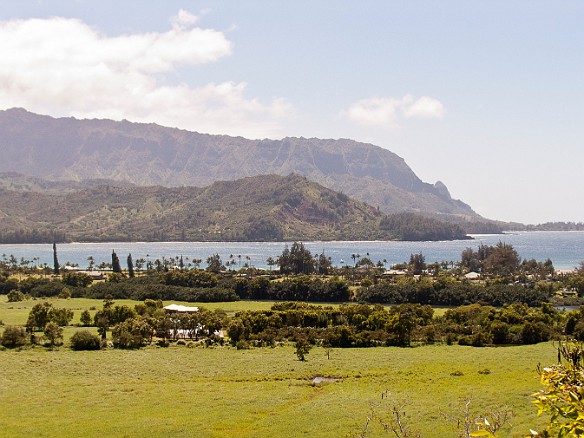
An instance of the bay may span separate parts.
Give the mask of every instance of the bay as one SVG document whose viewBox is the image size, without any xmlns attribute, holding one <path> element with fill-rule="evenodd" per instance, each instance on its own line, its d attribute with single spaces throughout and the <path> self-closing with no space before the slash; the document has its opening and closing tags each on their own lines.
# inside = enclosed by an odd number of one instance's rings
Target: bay
<svg viewBox="0 0 584 438">
<path fill-rule="evenodd" d="M 315 255 L 324 252 L 326 256 L 331 257 L 335 266 L 353 265 L 352 254 L 358 254 L 362 257 L 368 257 L 374 262 L 386 260 L 386 267 L 396 263 L 408 262 L 411 254 L 423 253 L 427 263 L 447 261 L 458 262 L 463 250 L 468 247 L 475 249 L 481 244 L 494 245 L 500 241 L 512 245 L 517 251 L 522 259 L 534 259 L 544 262 L 548 257 L 552 260 L 556 269 L 575 269 L 584 258 L 584 232 L 522 232 L 491 235 L 474 235 L 474 240 L 426 242 L 365 241 L 304 242 L 305 246 Z M 75 264 L 83 268 L 88 267 L 88 257 L 93 257 L 96 265 L 103 262 L 111 263 L 111 251 L 115 250 L 124 267 L 127 255 L 131 253 L 134 260 L 141 258 L 153 261 L 164 257 L 168 259 L 183 256 L 184 260 L 202 259 L 205 267 L 205 259 L 214 254 L 219 254 L 225 264 L 233 255 L 237 267 L 247 262 L 256 267 L 269 268 L 265 260 L 269 257 L 276 259 L 290 242 L 112 242 L 108 243 L 79 243 L 57 244 L 60 265 Z M 52 266 L 53 261 L 52 244 L 2 244 L 0 248 L 0 253 L 5 259 L 12 255 L 18 259 L 35 260 L 35 264 Z"/>
</svg>

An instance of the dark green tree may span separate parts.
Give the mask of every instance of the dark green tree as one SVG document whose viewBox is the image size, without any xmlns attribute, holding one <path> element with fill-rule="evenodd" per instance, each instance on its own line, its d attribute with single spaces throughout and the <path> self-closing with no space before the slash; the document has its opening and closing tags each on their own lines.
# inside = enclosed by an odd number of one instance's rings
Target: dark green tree
<svg viewBox="0 0 584 438">
<path fill-rule="evenodd" d="M 490 272 L 499 275 L 510 275 L 516 272 L 520 264 L 520 258 L 517 252 L 512 245 L 500 242 L 494 247 L 493 247 L 488 256 L 484 261 L 484 267 Z"/>
<path fill-rule="evenodd" d="M 52 308 L 49 312 L 49 317 L 50 321 L 60 326 L 67 326 L 73 318 L 74 314 L 73 310 L 68 309 L 64 308 Z"/>
<path fill-rule="evenodd" d="M 120 273 L 122 272 L 120 262 L 118 257 L 114 250 L 113 252 L 112 250 L 112 269 L 113 273 Z"/>
<path fill-rule="evenodd" d="M 323 251 L 318 257 L 316 261 L 318 273 L 324 275 L 328 275 L 330 271 L 332 268 L 332 260 L 331 258 L 326 256 Z"/>
<path fill-rule="evenodd" d="M 90 326 L 92 321 L 90 313 L 87 309 L 83 311 L 80 316 L 80 321 L 83 327 L 84 326 Z"/>
<path fill-rule="evenodd" d="M 310 251 L 304 247 L 303 242 L 294 242 L 290 250 L 286 247 L 277 261 L 277 263 L 280 267 L 280 272 L 286 274 L 308 274 L 314 272 L 315 262 Z"/>
<path fill-rule="evenodd" d="M 27 336 L 25 331 L 23 327 L 10 326 L 6 326 L 2 335 L 0 339 L 0 344 L 5 347 L 9 348 L 13 348 L 20 347 L 26 345 L 27 341 Z"/>
<path fill-rule="evenodd" d="M 306 359 L 306 355 L 308 355 L 312 347 L 307 338 L 303 337 L 299 337 L 296 341 L 295 346 L 295 352 L 297 356 L 300 361 L 305 361 Z"/>
<path fill-rule="evenodd" d="M 53 245 L 53 273 L 56 275 L 58 275 L 60 271 L 60 267 L 58 259 L 57 252 L 56 242 L 54 242 Z"/>
<path fill-rule="evenodd" d="M 410 269 L 411 269 L 414 275 L 420 275 L 426 267 L 425 258 L 422 253 L 418 253 L 420 254 L 411 254 L 409 264 Z"/>
<path fill-rule="evenodd" d="M 89 275 L 84 273 L 68 272 L 63 275 L 61 280 L 63 284 L 75 287 L 87 287 L 93 282 L 93 278 Z"/>
<path fill-rule="evenodd" d="M 218 273 L 225 269 L 225 268 L 219 255 L 215 254 L 207 258 L 206 263 L 207 261 L 207 271 L 214 273 Z"/>
<path fill-rule="evenodd" d="M 96 335 L 87 330 L 80 330 L 75 333 L 71 338 L 70 343 L 72 349 L 77 351 L 86 350 L 100 350 L 101 346 L 100 338 Z"/>
<path fill-rule="evenodd" d="M 127 258 L 127 260 L 128 274 L 130 278 L 134 278 L 135 274 L 134 273 L 134 269 L 133 262 L 131 254 L 129 254 Z M 181 255 L 181 259 L 182 261 L 182 257 Z"/>
<path fill-rule="evenodd" d="M 62 345 L 63 341 L 63 328 L 52 322 L 48 322 L 44 328 L 44 335 L 48 342 L 50 347 L 53 347 L 58 345 Z"/>
<path fill-rule="evenodd" d="M 44 302 L 35 304 L 29 313 L 28 319 L 26 324 L 27 328 L 31 331 L 39 331 L 43 330 L 46 325 L 50 320 L 50 313 L 53 308 L 52 304 L 46 301 Z"/>
</svg>

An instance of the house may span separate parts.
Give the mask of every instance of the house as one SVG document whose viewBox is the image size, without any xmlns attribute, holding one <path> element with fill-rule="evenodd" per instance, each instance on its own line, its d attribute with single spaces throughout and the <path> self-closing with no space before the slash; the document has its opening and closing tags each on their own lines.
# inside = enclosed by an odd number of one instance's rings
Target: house
<svg viewBox="0 0 584 438">
<path fill-rule="evenodd" d="M 168 313 L 195 313 L 199 311 L 199 308 L 195 306 L 187 306 L 174 304 L 170 304 L 162 308 Z"/>
<path fill-rule="evenodd" d="M 480 278 L 480 274 L 476 272 L 470 272 L 466 274 L 465 274 L 464 278 L 470 280 L 476 280 Z"/>
<path fill-rule="evenodd" d="M 407 274 L 407 272 L 403 270 L 389 269 L 390 270 L 386 270 L 382 275 L 391 277 L 405 275 Z"/>
<path fill-rule="evenodd" d="M 89 276 L 94 280 L 103 280 L 104 278 L 103 273 L 99 271 L 81 270 L 83 271 L 76 271 L 81 274 L 85 274 Z"/>
</svg>

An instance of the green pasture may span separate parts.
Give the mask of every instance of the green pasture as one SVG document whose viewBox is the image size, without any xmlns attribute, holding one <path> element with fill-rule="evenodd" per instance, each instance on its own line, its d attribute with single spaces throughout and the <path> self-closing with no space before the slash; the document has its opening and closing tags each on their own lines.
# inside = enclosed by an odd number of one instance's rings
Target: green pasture
<svg viewBox="0 0 584 438">
<path fill-rule="evenodd" d="M 381 394 L 388 389 L 399 403 L 406 402 L 407 421 L 425 437 L 457 437 L 453 418 L 462 417 L 465 401 L 472 398 L 471 411 L 477 415 L 493 405 L 505 405 L 513 409 L 512 426 L 505 428 L 500 436 L 521 437 L 545 424 L 546 418 L 538 418 L 530 395 L 541 388 L 536 369 L 538 363 L 551 365 L 556 359 L 556 351 L 551 343 L 500 348 L 479 348 L 441 345 L 407 348 L 333 349 L 313 348 L 303 363 L 297 359 L 292 346 L 238 350 L 228 346 L 209 348 L 172 345 L 168 348 L 150 347 L 135 351 L 109 349 L 95 352 L 74 352 L 67 348 L 68 339 L 77 328 L 67 327 L 64 346 L 52 351 L 43 347 L 0 351 L 0 436 L 15 437 L 135 437 L 182 436 L 213 437 L 234 436 L 243 437 L 306 436 L 341 437 L 359 435 L 371 410 L 371 403 L 381 402 Z M 6 324 L 24 324 L 30 309 L 37 301 L 10 303 L 0 297 L 0 318 Z M 73 308 L 77 322 L 82 309 L 101 308 L 101 300 L 73 299 L 50 299 L 54 306 Z M 201 303 L 210 309 L 221 308 L 230 313 L 245 309 L 268 309 L 272 302 Z M 334 377 L 336 382 L 313 385 L 311 379 L 316 376 Z M 385 400 L 376 412 L 387 418 L 392 405 Z M 383 435 L 377 423 L 372 422 L 370 437 Z M 117 300 L 117 304 L 135 305 L 134 301 Z"/>
<path fill-rule="evenodd" d="M 55 298 L 41 298 L 34 300 L 27 300 L 19 302 L 7 302 L 6 295 L 0 295 L 0 321 L 3 321 L 5 325 L 25 325 L 30 311 L 34 305 L 40 302 L 49 301 L 55 307 L 72 309 L 74 312 L 74 318 L 71 324 L 78 324 L 81 313 L 85 310 L 89 310 L 92 315 L 103 307 L 103 300 L 80 298 L 65 299 Z M 228 316 L 232 316 L 237 312 L 245 310 L 269 310 L 275 301 L 242 301 L 211 303 L 199 303 L 172 301 L 164 301 L 163 304 L 167 305 L 172 303 L 203 307 L 211 310 L 220 309 L 225 310 Z M 141 301 L 127 300 L 114 300 L 115 305 L 126 305 L 132 308 Z"/>
<path fill-rule="evenodd" d="M 72 309 L 74 312 L 74 318 L 71 324 L 78 324 L 81 313 L 85 310 L 89 310 L 92 315 L 104 306 L 102 300 L 82 298 L 63 299 L 57 298 L 41 298 L 34 300 L 27 300 L 19 302 L 8 303 L 5 295 L 0 295 L 0 320 L 6 325 L 23 325 L 27 322 L 28 315 L 33 306 L 39 302 L 48 301 L 52 303 L 54 307 Z M 275 301 L 254 301 L 242 300 L 242 301 L 211 303 L 200 303 L 169 301 L 164 301 L 164 306 L 172 303 L 203 307 L 211 310 L 220 309 L 224 310 L 228 316 L 232 316 L 237 312 L 247 310 L 269 310 Z M 116 305 L 126 305 L 132 307 L 140 302 L 139 301 L 129 300 L 114 300 Z M 444 314 L 447 308 L 434 308 L 434 315 L 439 316 Z M 326 304 L 327 305 L 338 306 L 338 303 Z"/>
</svg>

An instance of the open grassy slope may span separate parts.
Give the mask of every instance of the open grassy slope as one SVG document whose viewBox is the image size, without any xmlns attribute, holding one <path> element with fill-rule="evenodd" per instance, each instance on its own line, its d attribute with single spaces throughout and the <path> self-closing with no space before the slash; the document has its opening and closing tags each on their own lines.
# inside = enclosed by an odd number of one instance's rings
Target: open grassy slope
<svg viewBox="0 0 584 438">
<path fill-rule="evenodd" d="M 379 402 L 383 391 L 390 390 L 395 399 L 406 402 L 407 421 L 425 437 L 456 437 L 453 422 L 445 417 L 462 417 L 465 400 L 472 398 L 471 410 L 477 415 L 494 404 L 509 406 L 513 411 L 512 426 L 506 428 L 500 436 L 520 437 L 544 425 L 546 418 L 537 418 L 530 394 L 541 388 L 536 370 L 537 364 L 554 364 L 556 353 L 551 343 L 501 348 L 480 348 L 440 345 L 410 348 L 332 349 L 328 358 L 326 349 L 313 347 L 305 362 L 298 361 L 292 346 L 243 350 L 228 347 L 196 348 L 174 345 L 168 348 L 150 347 L 138 351 L 108 350 L 93 352 L 74 352 L 65 347 L 76 327 L 67 327 L 65 335 L 65 346 L 53 351 L 38 347 L 15 351 L 0 351 L 0 436 L 19 437 L 43 436 L 76 437 L 241 436 L 245 437 L 302 436 L 340 437 L 357 435 L 363 428 L 372 402 Z M 0 318 L 6 324 L 23 324 L 35 300 L 9 304 L 3 295 L 0 299 Z M 82 309 L 101 308 L 102 301 L 82 299 L 52 299 L 53 306 L 74 308 L 76 322 Z M 237 310 L 270 308 L 272 302 L 241 302 L 202 304 L 210 308 L 221 308 L 232 314 Z M 318 385 L 310 384 L 314 375 L 339 378 L 337 382 Z M 379 426 L 374 424 L 371 436 L 380 436 Z M 116 304 L 135 305 L 133 301 L 117 300 Z M 378 412 L 388 416 L 382 407 Z"/>
<path fill-rule="evenodd" d="M 501 436 L 524 436 L 530 429 L 542 424 L 530 402 L 530 394 L 540 387 L 535 369 L 536 362 L 551 363 L 555 354 L 550 344 L 534 346 L 494 349 L 451 346 L 422 347 L 411 349 L 386 348 L 333 350 L 328 360 L 323 349 L 313 349 L 305 362 L 298 362 L 291 347 L 238 351 L 232 348 L 190 349 L 185 347 L 153 348 L 137 351 L 108 350 L 95 352 L 49 351 L 42 349 L 0 352 L 0 409 L 3 419 L 2 435 L 15 437 L 46 436 L 313 436 L 337 437 L 359 432 L 370 410 L 369 403 L 380 399 L 381 392 L 389 388 L 396 398 L 411 402 L 406 409 L 409 421 L 427 437 L 455 436 L 451 423 L 443 419 L 443 415 L 462 414 L 460 405 L 468 396 L 473 398 L 473 407 L 479 410 L 491 404 L 507 404 L 514 409 L 513 427 Z M 311 386 L 310 379 L 316 375 L 340 377 L 340 381 L 320 386 Z M 477 373 L 487 368 L 492 372 L 487 375 Z M 451 376 L 454 371 L 461 371 L 463 376 Z"/>
</svg>

